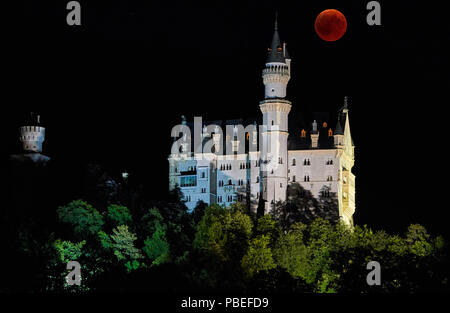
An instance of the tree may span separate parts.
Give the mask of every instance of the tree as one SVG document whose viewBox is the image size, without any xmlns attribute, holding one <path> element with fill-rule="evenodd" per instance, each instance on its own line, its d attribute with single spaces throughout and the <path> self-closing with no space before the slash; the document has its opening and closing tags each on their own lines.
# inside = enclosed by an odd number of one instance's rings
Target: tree
<svg viewBox="0 0 450 313">
<path fill-rule="evenodd" d="M 239 208 L 231 209 L 224 208 L 218 205 L 207 206 L 204 216 L 197 226 L 197 230 L 193 244 L 194 250 L 197 256 L 199 266 L 195 269 L 196 277 L 202 285 L 215 286 L 220 281 L 221 287 L 225 289 L 236 289 L 241 282 L 242 274 L 241 260 L 247 252 L 252 229 L 252 223 L 250 217 L 241 211 Z"/>
<path fill-rule="evenodd" d="M 159 265 L 168 262 L 170 259 L 169 245 L 166 239 L 166 229 L 165 225 L 162 225 L 158 222 L 156 225 L 156 229 L 153 234 L 151 238 L 147 237 L 147 238 L 144 242 L 143 250 L 146 254 L 152 261 L 152 265 Z"/>
<path fill-rule="evenodd" d="M 204 215 L 206 210 L 207 204 L 206 205 L 203 201 L 199 200 L 196 206 L 192 212 L 193 222 L 194 220 L 195 225 L 197 225 L 200 221 Z"/>
<path fill-rule="evenodd" d="M 127 207 L 119 205 L 113 204 L 109 206 L 108 205 L 107 214 L 107 219 L 111 224 L 114 227 L 121 225 L 125 225 L 131 222 L 132 221 L 132 217 Z"/>
<path fill-rule="evenodd" d="M 127 271 L 130 271 L 139 268 L 140 265 L 143 265 L 138 261 L 143 258 L 143 256 L 140 250 L 134 246 L 134 242 L 137 238 L 134 233 L 129 232 L 127 225 L 121 225 L 113 229 L 113 234 L 109 235 L 109 239 L 104 233 L 100 233 L 102 238 L 101 239 L 103 242 L 103 246 L 112 250 L 113 254 L 117 257 L 117 260 L 122 261 L 126 267 Z"/>
<path fill-rule="evenodd" d="M 245 273 L 247 277 L 251 278 L 255 274 L 261 271 L 267 271 L 276 267 L 276 265 L 273 259 L 271 248 L 269 246 L 270 240 L 270 236 L 266 235 L 261 235 L 251 240 L 248 251 L 247 252 L 242 259 L 241 263 Z"/>
<path fill-rule="evenodd" d="M 277 265 L 285 269 L 292 277 L 306 279 L 309 268 L 307 253 L 307 248 L 303 241 L 303 233 L 307 226 L 301 223 L 297 223 L 292 225 L 290 230 L 286 233 L 282 233 L 276 243 L 273 254 Z"/>
<path fill-rule="evenodd" d="M 64 206 L 59 207 L 57 211 L 59 220 L 70 225 L 73 229 L 74 234 L 76 238 L 80 239 L 84 239 L 90 236 L 97 234 L 100 230 L 104 222 L 101 215 L 96 209 L 86 202 L 81 200 L 75 200 Z"/>
<path fill-rule="evenodd" d="M 257 220 L 256 230 L 255 234 L 258 235 L 267 235 L 270 239 L 270 246 L 273 247 L 273 244 L 277 241 L 279 237 L 281 232 L 282 232 L 276 220 L 273 219 L 271 215 L 267 214 Z"/>
</svg>

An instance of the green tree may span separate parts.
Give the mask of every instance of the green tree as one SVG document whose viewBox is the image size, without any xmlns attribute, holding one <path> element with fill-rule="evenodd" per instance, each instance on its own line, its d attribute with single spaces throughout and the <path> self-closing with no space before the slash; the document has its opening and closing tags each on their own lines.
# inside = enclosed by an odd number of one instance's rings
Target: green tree
<svg viewBox="0 0 450 313">
<path fill-rule="evenodd" d="M 270 240 L 270 245 L 272 248 L 274 244 L 278 239 L 281 233 L 281 229 L 278 225 L 277 221 L 273 219 L 272 215 L 267 214 L 257 220 L 256 230 L 255 234 L 258 235 L 265 235 L 269 236 Z"/>
<path fill-rule="evenodd" d="M 158 221 L 156 224 L 156 229 L 150 239 L 148 236 L 144 242 L 143 250 L 146 254 L 152 261 L 152 265 L 159 265 L 167 262 L 170 260 L 170 256 L 169 245 L 166 239 L 166 229 L 165 225 L 161 225 Z"/>
<path fill-rule="evenodd" d="M 68 204 L 57 209 L 59 220 L 70 225 L 73 229 L 74 234 L 76 238 L 80 239 L 84 239 L 92 235 L 96 235 L 101 228 L 104 223 L 101 215 L 96 209 L 86 202 L 81 200 L 74 200 Z"/>
<path fill-rule="evenodd" d="M 134 242 L 137 238 L 135 234 L 129 231 L 127 225 L 121 225 L 113 229 L 113 234 L 109 235 L 111 241 L 108 241 L 105 237 L 103 233 L 101 233 L 102 241 L 102 245 L 105 247 L 109 247 L 118 260 L 123 262 L 127 270 L 130 271 L 139 268 L 142 264 L 138 261 L 143 258 L 143 256 L 140 250 L 134 246 Z"/>
<path fill-rule="evenodd" d="M 255 274 L 261 271 L 267 271 L 276 267 L 273 257 L 271 249 L 269 246 L 270 241 L 270 237 L 267 235 L 261 235 L 251 240 L 248 251 L 247 252 L 242 259 L 241 263 L 245 273 L 247 277 L 251 277 Z"/>
<path fill-rule="evenodd" d="M 207 206 L 204 216 L 197 226 L 197 230 L 193 245 L 198 260 L 197 276 L 200 280 L 202 285 L 215 286 L 220 281 L 221 287 L 225 289 L 236 289 L 242 280 L 242 270 L 241 261 L 247 251 L 252 231 L 252 222 L 249 216 L 238 209 L 230 209 L 224 208 L 218 205 Z"/>
<path fill-rule="evenodd" d="M 303 233 L 307 226 L 301 223 L 297 223 L 292 225 L 290 230 L 280 236 L 276 243 L 275 248 L 273 253 L 276 264 L 285 269 L 292 277 L 306 279 L 309 268 L 307 253 L 307 248 L 303 241 Z"/>
<path fill-rule="evenodd" d="M 109 206 L 108 205 L 107 214 L 107 219 L 111 224 L 114 227 L 121 225 L 125 225 L 130 223 L 132 221 L 132 217 L 127 207 L 114 204 L 113 204 Z"/>
</svg>

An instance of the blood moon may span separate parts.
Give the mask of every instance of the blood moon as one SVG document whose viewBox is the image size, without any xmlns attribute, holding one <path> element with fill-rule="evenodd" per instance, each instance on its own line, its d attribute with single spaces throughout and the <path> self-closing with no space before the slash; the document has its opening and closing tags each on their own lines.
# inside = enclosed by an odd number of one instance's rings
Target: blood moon
<svg viewBox="0 0 450 313">
<path fill-rule="evenodd" d="M 320 38 L 326 41 L 335 41 L 341 38 L 345 34 L 347 27 L 347 22 L 345 17 L 340 11 L 333 9 L 327 9 L 320 13 L 317 17 L 315 23 L 315 28 L 316 32 Z"/>
</svg>

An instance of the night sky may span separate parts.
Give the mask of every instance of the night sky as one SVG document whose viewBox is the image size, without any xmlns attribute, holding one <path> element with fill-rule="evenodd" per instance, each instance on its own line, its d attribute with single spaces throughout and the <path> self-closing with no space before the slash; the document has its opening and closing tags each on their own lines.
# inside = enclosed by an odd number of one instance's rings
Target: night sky
<svg viewBox="0 0 450 313">
<path fill-rule="evenodd" d="M 168 189 L 168 156 L 171 144 L 170 131 L 184 113 L 189 119 L 198 114 L 208 120 L 259 116 L 259 102 L 265 94 L 261 73 L 273 32 L 274 16 L 277 9 L 280 36 L 287 44 L 293 67 L 287 98 L 293 102 L 292 115 L 316 111 L 330 111 L 333 115 L 342 106 L 344 96 L 349 96 L 351 130 L 356 148 L 356 163 L 353 171 L 357 178 L 357 209 L 354 223 L 401 232 L 411 223 L 421 223 L 434 234 L 447 234 L 445 214 L 448 209 L 446 183 L 447 156 L 445 152 L 448 114 L 443 111 L 450 101 L 443 95 L 450 85 L 447 71 L 448 57 L 443 51 L 450 39 L 447 22 L 439 13 L 441 9 L 419 1 L 381 1 L 382 26 L 367 26 L 367 1 L 264 1 L 162 1 L 110 0 L 82 1 L 82 27 L 69 27 L 66 23 L 66 1 L 55 0 L 25 1 L 13 13 L 5 46 L 2 116 L 3 140 L 7 142 L 3 157 L 18 151 L 17 129 L 30 111 L 39 112 L 47 129 L 44 153 L 66 164 L 97 162 L 118 170 L 126 169 L 157 198 Z M 333 43 L 323 42 L 314 32 L 314 20 L 322 10 L 336 8 L 346 16 L 348 28 L 343 38 Z"/>
</svg>

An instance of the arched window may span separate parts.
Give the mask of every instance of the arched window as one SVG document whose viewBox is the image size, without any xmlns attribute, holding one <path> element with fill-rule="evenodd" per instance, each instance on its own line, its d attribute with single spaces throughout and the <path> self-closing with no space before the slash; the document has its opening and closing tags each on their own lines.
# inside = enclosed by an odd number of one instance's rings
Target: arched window
<svg viewBox="0 0 450 313">
<path fill-rule="evenodd" d="M 296 160 L 295 157 L 292 161 L 292 166 L 296 166 Z"/>
<path fill-rule="evenodd" d="M 325 122 L 323 122 L 323 128 L 326 128 L 327 127 L 327 123 Z"/>
<path fill-rule="evenodd" d="M 295 182 L 296 182 L 296 178 L 295 174 L 292 178 L 292 181 Z"/>
<path fill-rule="evenodd" d="M 331 128 L 328 130 L 328 136 L 331 137 L 333 136 L 333 132 Z"/>
</svg>

